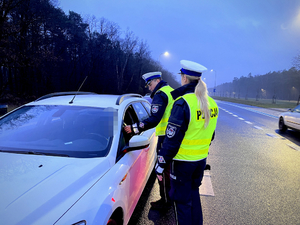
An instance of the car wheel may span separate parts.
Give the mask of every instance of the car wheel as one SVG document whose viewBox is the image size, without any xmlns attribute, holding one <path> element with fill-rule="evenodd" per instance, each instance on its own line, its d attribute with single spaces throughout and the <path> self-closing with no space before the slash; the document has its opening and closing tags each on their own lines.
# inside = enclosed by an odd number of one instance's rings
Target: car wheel
<svg viewBox="0 0 300 225">
<path fill-rule="evenodd" d="M 113 219 L 109 219 L 107 223 L 107 225 L 118 225 L 116 221 Z"/>
<path fill-rule="evenodd" d="M 282 117 L 280 117 L 279 122 L 279 129 L 281 132 L 285 132 L 287 129 L 287 127 L 284 123 L 284 121 Z"/>
</svg>

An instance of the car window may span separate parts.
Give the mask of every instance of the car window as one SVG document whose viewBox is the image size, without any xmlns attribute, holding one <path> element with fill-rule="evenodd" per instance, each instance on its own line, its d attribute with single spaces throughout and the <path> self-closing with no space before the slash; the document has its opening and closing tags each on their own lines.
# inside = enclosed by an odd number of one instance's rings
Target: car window
<svg viewBox="0 0 300 225">
<path fill-rule="evenodd" d="M 299 105 L 295 107 L 293 111 L 293 112 L 297 112 L 300 113 L 300 105 Z"/>
<path fill-rule="evenodd" d="M 132 105 L 131 105 L 124 111 L 123 118 L 123 127 L 127 125 L 131 125 L 139 122 L 138 118 Z M 130 138 L 134 135 L 133 133 L 127 134 L 122 128 L 122 131 L 120 135 L 118 151 L 116 162 L 117 161 L 124 155 L 123 150 L 126 145 L 128 145 Z"/>
<path fill-rule="evenodd" d="M 140 122 L 141 121 L 142 121 L 148 118 L 149 116 L 149 115 L 146 110 L 140 102 L 136 102 L 138 103 L 134 103 L 133 106 L 135 110 L 135 112 L 136 112 Z"/>
<path fill-rule="evenodd" d="M 151 115 L 151 104 L 150 104 L 146 102 L 142 102 L 143 105 L 146 109 L 149 115 Z"/>
<path fill-rule="evenodd" d="M 85 158 L 90 157 L 102 157 L 107 155 L 110 149 L 114 133 L 113 129 L 117 114 L 115 110 L 103 108 L 68 106 L 57 106 L 49 105 L 43 106 L 25 106 L 4 117 L 0 121 L 0 150 L 18 153 L 53 155 L 59 155 L 64 156 Z"/>
</svg>

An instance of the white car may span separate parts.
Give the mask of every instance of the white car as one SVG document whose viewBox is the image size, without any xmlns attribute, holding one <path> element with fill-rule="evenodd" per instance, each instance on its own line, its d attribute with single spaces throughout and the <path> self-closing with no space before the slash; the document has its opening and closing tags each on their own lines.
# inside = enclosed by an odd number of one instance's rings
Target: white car
<svg viewBox="0 0 300 225">
<path fill-rule="evenodd" d="M 300 131 L 300 105 L 297 105 L 294 109 L 290 109 L 290 110 L 279 115 L 279 129 L 281 132 L 285 132 L 289 127 L 291 129 Z"/>
<path fill-rule="evenodd" d="M 150 116 L 150 103 L 141 96 L 136 94 L 129 94 L 120 96 L 112 95 L 102 95 L 83 92 L 78 93 L 54 93 L 27 104 L 7 114 L 0 118 L 0 223 L 5 225 L 24 224 L 29 225 L 53 224 L 60 225 L 73 224 L 80 225 L 127 224 L 131 216 L 152 171 L 156 160 L 156 147 L 157 139 L 153 128 L 135 136 L 128 136 L 123 130 L 124 124 L 132 124 Z"/>
</svg>

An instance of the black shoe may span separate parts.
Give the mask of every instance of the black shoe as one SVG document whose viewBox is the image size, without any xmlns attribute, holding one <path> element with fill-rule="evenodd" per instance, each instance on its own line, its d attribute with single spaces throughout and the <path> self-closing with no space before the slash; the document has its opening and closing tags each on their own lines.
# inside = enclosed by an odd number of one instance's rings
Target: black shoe
<svg viewBox="0 0 300 225">
<path fill-rule="evenodd" d="M 172 205 L 170 203 L 166 203 L 165 200 L 161 199 L 155 202 L 151 202 L 150 205 L 151 203 L 151 208 L 155 210 L 162 211 L 160 212 L 165 212 L 169 210 L 170 209 Z"/>
<path fill-rule="evenodd" d="M 211 170 L 211 166 L 208 164 L 207 163 L 204 170 Z"/>
</svg>

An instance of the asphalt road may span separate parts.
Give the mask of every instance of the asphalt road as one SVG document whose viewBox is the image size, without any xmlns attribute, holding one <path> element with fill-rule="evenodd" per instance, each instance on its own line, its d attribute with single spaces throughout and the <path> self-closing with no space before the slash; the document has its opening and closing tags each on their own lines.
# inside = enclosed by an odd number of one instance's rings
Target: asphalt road
<svg viewBox="0 0 300 225">
<path fill-rule="evenodd" d="M 201 196 L 204 219 L 204 224 L 208 225 L 245 224 L 300 224 L 300 150 L 300 132 L 288 131 L 284 134 L 280 134 L 278 130 L 278 116 L 281 112 L 277 110 L 269 110 L 218 101 L 220 112 L 216 133 L 216 137 L 211 146 L 207 162 L 211 165 L 210 178 L 214 196 Z M 163 215 L 156 211 L 150 209 L 150 202 L 159 199 L 158 185 L 153 175 L 148 183 L 129 224 L 150 224 L 163 225 L 175 224 L 175 217 L 172 210 Z"/>
</svg>

